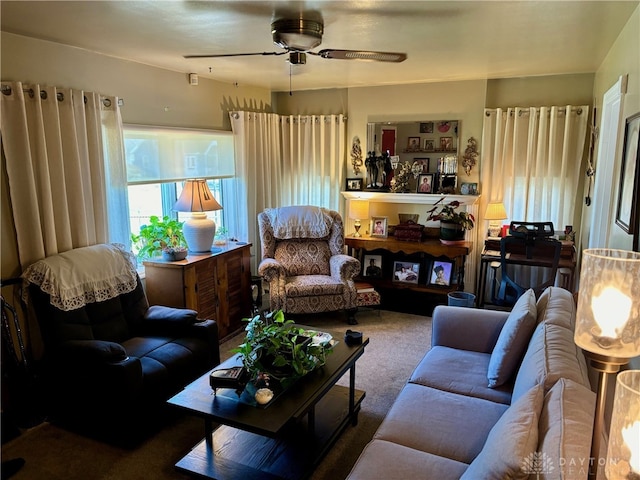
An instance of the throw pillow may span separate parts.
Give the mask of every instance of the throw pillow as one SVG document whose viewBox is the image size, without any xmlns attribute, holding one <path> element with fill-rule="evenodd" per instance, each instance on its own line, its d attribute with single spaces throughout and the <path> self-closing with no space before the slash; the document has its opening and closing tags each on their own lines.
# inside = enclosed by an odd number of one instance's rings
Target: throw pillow
<svg viewBox="0 0 640 480">
<path fill-rule="evenodd" d="M 488 387 L 493 388 L 503 385 L 514 375 L 523 356 L 536 324 L 537 313 L 535 293 L 533 289 L 529 289 L 519 298 L 509 315 L 502 329 L 491 355 L 487 373 Z"/>
<path fill-rule="evenodd" d="M 527 468 L 527 463 L 533 460 L 538 440 L 538 420 L 542 408 L 544 393 L 542 385 L 536 385 L 507 409 L 491 430 L 481 451 L 459 480 L 479 480 L 527 479 L 530 473 L 536 473 Z"/>
</svg>

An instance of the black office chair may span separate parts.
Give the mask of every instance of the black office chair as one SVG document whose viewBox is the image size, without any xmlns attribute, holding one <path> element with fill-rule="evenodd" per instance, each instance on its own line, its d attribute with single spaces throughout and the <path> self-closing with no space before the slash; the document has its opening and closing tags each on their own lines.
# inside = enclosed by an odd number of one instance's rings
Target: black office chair
<svg viewBox="0 0 640 480">
<path fill-rule="evenodd" d="M 512 306 L 523 293 L 530 288 L 533 288 L 537 298 L 548 286 L 554 285 L 560 258 L 562 243 L 557 240 L 545 237 L 519 236 L 509 236 L 501 238 L 501 279 L 496 301 L 499 306 Z M 515 269 L 524 264 L 539 271 L 542 276 L 542 280 L 533 285 L 529 282 L 515 281 Z M 514 256 L 519 256 L 515 262 Z"/>
</svg>

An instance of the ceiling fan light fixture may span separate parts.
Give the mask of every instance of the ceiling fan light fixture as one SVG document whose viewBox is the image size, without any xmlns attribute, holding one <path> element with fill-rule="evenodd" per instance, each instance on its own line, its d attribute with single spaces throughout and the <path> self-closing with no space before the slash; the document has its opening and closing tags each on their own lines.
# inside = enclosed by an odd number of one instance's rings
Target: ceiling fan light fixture
<svg viewBox="0 0 640 480">
<path fill-rule="evenodd" d="M 308 20 L 299 18 L 301 19 L 283 19 L 274 21 L 271 26 L 273 41 L 276 45 L 289 50 L 302 51 L 307 51 L 319 45 L 322 41 L 323 29 L 323 23 L 312 20 Z"/>
</svg>

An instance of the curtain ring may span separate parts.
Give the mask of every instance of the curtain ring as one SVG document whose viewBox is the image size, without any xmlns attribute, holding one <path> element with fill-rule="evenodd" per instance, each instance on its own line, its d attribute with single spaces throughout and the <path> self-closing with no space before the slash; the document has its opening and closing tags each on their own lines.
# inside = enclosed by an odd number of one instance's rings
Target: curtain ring
<svg viewBox="0 0 640 480">
<path fill-rule="evenodd" d="M 12 90 L 11 86 L 2 84 L 4 85 L 1 86 L 1 92 L 5 95 L 10 95 L 12 94 Z"/>
<path fill-rule="evenodd" d="M 40 97 L 42 100 L 46 100 L 48 98 L 48 94 L 45 90 L 41 90 L 40 93 Z M 29 94 L 30 98 L 33 98 L 35 94 L 33 90 L 34 89 L 29 89 Z"/>
<path fill-rule="evenodd" d="M 102 101 L 103 106 L 107 108 L 111 107 L 112 103 L 110 99 L 106 98 L 105 97 Z"/>
<path fill-rule="evenodd" d="M 64 94 L 62 92 L 58 92 L 56 95 L 57 100 L 60 102 L 64 101 Z"/>
</svg>

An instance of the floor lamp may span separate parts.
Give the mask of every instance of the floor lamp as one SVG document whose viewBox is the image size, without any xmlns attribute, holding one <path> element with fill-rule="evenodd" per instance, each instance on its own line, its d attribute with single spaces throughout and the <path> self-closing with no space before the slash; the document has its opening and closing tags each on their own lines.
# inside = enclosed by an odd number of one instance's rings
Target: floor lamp
<svg viewBox="0 0 640 480">
<path fill-rule="evenodd" d="M 609 382 L 631 358 L 640 355 L 640 343 L 637 338 L 640 327 L 640 253 L 613 249 L 588 249 L 583 251 L 582 266 L 580 277 L 580 289 L 576 314 L 575 343 L 585 350 L 591 365 L 598 373 L 598 382 L 589 474 L 590 478 L 596 479 L 600 456 L 600 444 L 604 428 L 604 415 Z"/>
<path fill-rule="evenodd" d="M 626 370 L 617 376 L 613 411 L 608 446 L 607 461 L 605 469 L 606 479 L 611 480 L 640 480 L 640 370 Z"/>
</svg>

